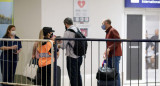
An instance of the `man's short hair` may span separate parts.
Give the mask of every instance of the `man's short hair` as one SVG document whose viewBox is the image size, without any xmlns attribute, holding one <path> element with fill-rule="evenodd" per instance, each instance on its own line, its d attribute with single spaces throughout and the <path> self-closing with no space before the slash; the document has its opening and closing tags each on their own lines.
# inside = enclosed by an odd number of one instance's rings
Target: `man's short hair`
<svg viewBox="0 0 160 86">
<path fill-rule="evenodd" d="M 64 24 L 73 25 L 73 22 L 71 18 L 68 17 L 64 19 Z"/>
<path fill-rule="evenodd" d="M 108 19 L 104 21 L 111 25 L 111 23 L 112 23 L 110 19 Z"/>
</svg>

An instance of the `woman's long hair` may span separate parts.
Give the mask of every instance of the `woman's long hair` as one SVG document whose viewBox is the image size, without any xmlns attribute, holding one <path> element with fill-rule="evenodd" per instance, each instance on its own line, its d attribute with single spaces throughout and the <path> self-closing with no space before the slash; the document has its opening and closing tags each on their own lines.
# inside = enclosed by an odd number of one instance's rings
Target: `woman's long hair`
<svg viewBox="0 0 160 86">
<path fill-rule="evenodd" d="M 42 29 L 39 34 L 39 39 L 44 39 L 43 29 Z M 38 48 L 40 49 L 42 45 L 42 42 L 38 42 Z"/>
<path fill-rule="evenodd" d="M 9 25 L 4 36 L 2 37 L 9 37 L 9 31 L 14 27 L 16 26 L 12 25 Z"/>
</svg>

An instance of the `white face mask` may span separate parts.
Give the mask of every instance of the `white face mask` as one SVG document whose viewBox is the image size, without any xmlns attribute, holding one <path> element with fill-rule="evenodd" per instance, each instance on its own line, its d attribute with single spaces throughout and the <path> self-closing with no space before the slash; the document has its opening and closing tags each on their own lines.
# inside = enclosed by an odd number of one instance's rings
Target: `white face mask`
<svg viewBox="0 0 160 86">
<path fill-rule="evenodd" d="M 16 31 L 11 31 L 11 35 L 15 36 L 16 35 Z"/>
</svg>

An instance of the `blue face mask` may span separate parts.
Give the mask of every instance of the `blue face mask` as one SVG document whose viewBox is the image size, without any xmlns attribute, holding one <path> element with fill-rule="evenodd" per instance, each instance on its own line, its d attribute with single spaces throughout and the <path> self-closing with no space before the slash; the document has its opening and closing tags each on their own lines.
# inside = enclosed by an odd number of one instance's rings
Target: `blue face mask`
<svg viewBox="0 0 160 86">
<path fill-rule="evenodd" d="M 103 25 L 100 27 L 104 30 L 106 30 L 106 26 L 104 25 Z"/>
</svg>

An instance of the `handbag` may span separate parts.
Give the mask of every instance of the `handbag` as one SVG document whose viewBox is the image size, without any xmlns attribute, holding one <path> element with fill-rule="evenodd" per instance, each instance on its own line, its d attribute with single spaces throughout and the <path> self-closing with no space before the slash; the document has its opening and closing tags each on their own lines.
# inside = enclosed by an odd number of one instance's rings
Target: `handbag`
<svg viewBox="0 0 160 86">
<path fill-rule="evenodd" d="M 28 64 L 27 64 L 23 73 L 23 77 L 24 76 L 31 79 L 35 79 L 37 73 L 38 65 L 36 64 L 32 64 L 32 60 L 33 60 L 32 58 Z"/>
</svg>

